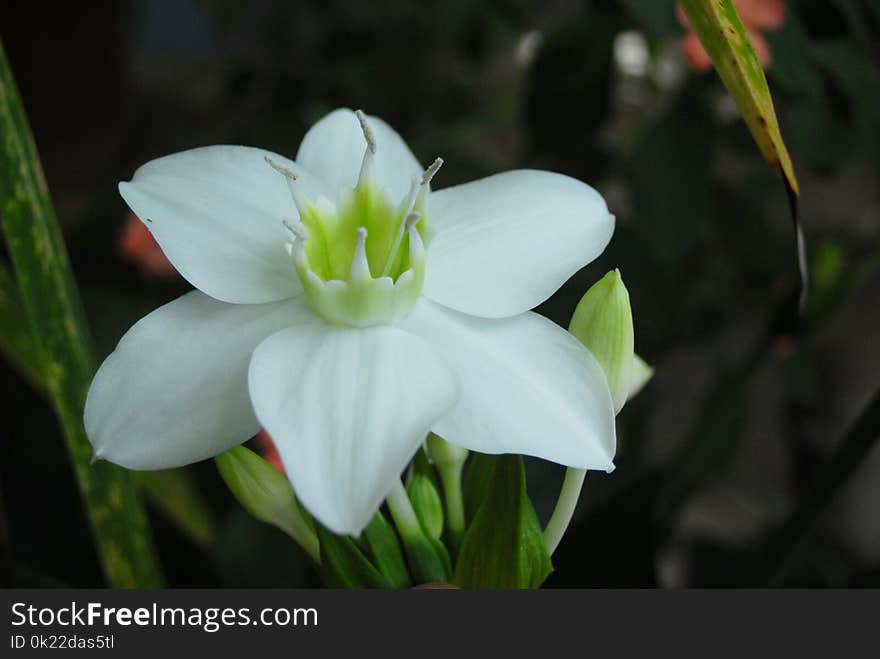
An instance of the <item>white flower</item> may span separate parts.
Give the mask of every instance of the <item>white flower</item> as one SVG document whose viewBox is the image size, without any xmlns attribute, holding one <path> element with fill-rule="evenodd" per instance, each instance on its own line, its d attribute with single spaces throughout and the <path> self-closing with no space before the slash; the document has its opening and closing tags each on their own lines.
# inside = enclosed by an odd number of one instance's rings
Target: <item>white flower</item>
<svg viewBox="0 0 880 659">
<path fill-rule="evenodd" d="M 576 468 L 611 470 L 615 447 L 614 409 L 604 374 L 588 350 L 561 328 L 529 310 L 549 297 L 569 276 L 599 255 L 610 239 L 614 222 L 598 192 L 571 177 L 540 171 L 513 171 L 431 193 L 429 184 L 441 161 L 424 171 L 398 134 L 380 119 L 338 109 L 310 128 L 294 162 L 260 149 L 217 145 L 166 156 L 143 165 L 119 190 L 136 215 L 146 223 L 172 263 L 197 289 L 149 314 L 132 327 L 98 371 L 85 404 L 85 425 L 97 457 L 134 469 L 160 469 L 191 463 L 224 452 L 265 427 L 276 443 L 293 487 L 305 507 L 333 532 L 359 534 L 430 431 L 475 452 L 528 454 Z"/>
</svg>

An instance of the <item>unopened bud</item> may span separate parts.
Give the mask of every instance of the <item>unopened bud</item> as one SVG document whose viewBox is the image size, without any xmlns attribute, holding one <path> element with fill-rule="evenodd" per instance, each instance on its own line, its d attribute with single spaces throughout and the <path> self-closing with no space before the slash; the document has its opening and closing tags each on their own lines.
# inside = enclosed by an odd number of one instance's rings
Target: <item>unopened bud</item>
<svg viewBox="0 0 880 659">
<path fill-rule="evenodd" d="M 634 351 L 634 335 L 632 315 L 628 293 L 619 273 L 616 269 L 607 274 L 587 291 L 576 308 L 568 330 L 584 344 L 598 361 L 606 375 L 616 413 L 620 411 L 629 396 L 633 369 Z"/>
</svg>

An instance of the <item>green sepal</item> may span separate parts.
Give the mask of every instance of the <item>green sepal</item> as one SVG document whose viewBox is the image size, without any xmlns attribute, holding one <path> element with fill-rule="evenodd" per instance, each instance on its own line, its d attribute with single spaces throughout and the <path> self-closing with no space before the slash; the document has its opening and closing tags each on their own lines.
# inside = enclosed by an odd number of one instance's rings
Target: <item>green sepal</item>
<svg viewBox="0 0 880 659">
<path fill-rule="evenodd" d="M 380 510 L 376 514 L 363 532 L 363 538 L 375 565 L 383 576 L 387 579 L 392 588 L 405 588 L 410 586 L 411 582 L 398 538 L 394 530 Z"/>
<path fill-rule="evenodd" d="M 315 524 L 317 537 L 320 544 L 320 555 L 321 571 L 327 583 L 332 587 L 340 587 L 350 589 L 390 589 L 394 586 L 371 563 L 351 538 L 344 536 L 338 536 L 328 531 L 320 523 Z"/>
<path fill-rule="evenodd" d="M 488 491 L 465 536 L 456 566 L 453 582 L 464 588 L 505 589 L 538 588 L 553 569 L 540 524 L 527 493 L 524 465 L 521 456 L 504 455 L 496 458 Z"/>
<path fill-rule="evenodd" d="M 280 528 L 299 544 L 317 563 L 320 559 L 318 541 L 311 518 L 301 509 L 288 479 L 259 455 L 243 446 L 238 446 L 215 457 L 215 462 L 221 476 L 232 493 L 245 509 L 256 518 Z"/>
</svg>

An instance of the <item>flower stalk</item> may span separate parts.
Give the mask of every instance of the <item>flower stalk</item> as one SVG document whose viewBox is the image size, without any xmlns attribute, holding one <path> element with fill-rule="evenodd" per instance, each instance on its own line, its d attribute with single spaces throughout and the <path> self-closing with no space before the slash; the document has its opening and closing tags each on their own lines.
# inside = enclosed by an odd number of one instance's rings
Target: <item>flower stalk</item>
<svg viewBox="0 0 880 659">
<path fill-rule="evenodd" d="M 551 556 L 558 546 L 572 519 L 585 480 L 586 470 L 567 468 L 564 479 L 556 505 L 549 521 L 544 531 L 544 537 L 548 552 Z"/>
<path fill-rule="evenodd" d="M 453 549 L 457 551 L 460 546 L 465 530 L 465 515 L 462 486 L 462 478 L 463 468 L 469 452 L 465 449 L 450 444 L 437 435 L 432 433 L 428 438 L 426 446 L 429 457 L 438 470 L 443 488 L 448 531 Z"/>
</svg>

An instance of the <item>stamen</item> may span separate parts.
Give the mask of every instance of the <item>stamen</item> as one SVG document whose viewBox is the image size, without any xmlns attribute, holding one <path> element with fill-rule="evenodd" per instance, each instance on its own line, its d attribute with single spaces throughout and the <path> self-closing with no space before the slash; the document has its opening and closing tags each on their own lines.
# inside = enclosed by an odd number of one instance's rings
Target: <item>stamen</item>
<svg viewBox="0 0 880 659">
<path fill-rule="evenodd" d="M 355 113 L 364 135 L 367 145 L 368 150 L 374 155 L 376 151 L 376 143 L 374 135 L 365 115 L 362 110 L 357 110 Z"/>
<path fill-rule="evenodd" d="M 363 158 L 358 180 L 358 186 L 365 184 L 371 178 L 373 162 L 373 157 L 376 151 L 376 142 L 374 134 L 363 111 L 357 110 L 355 113 L 361 127 L 366 143 L 366 149 Z"/>
<path fill-rule="evenodd" d="M 358 227 L 356 231 L 357 233 L 357 241 L 351 267 L 349 281 L 355 281 L 369 279 L 372 277 L 366 252 L 365 244 L 367 236 L 367 230 L 363 227 Z"/>
<path fill-rule="evenodd" d="M 408 214 L 405 220 L 401 224 L 390 250 L 384 267 L 381 276 L 388 276 L 396 258 L 404 233 L 416 225 L 421 216 L 418 212 Z"/>
<path fill-rule="evenodd" d="M 415 204 L 421 207 L 424 207 L 428 186 L 433 178 L 442 166 L 444 161 L 439 156 L 425 171 L 422 176 L 417 199 Z"/>
<path fill-rule="evenodd" d="M 422 176 L 421 183 L 422 186 L 429 184 L 432 179 L 442 166 L 444 162 L 442 158 L 438 157 L 425 171 Z"/>
<path fill-rule="evenodd" d="M 265 162 L 273 169 L 284 176 L 286 180 L 295 206 L 302 217 L 309 205 L 308 202 L 303 195 L 297 182 L 298 178 L 296 174 L 289 168 L 277 162 L 268 156 L 264 156 Z"/>
<path fill-rule="evenodd" d="M 399 213 L 405 217 L 411 213 L 414 207 L 417 194 L 420 189 L 420 177 L 414 176 L 411 180 L 410 190 L 399 206 Z"/>
<path fill-rule="evenodd" d="M 285 219 L 281 221 L 285 228 L 298 239 L 304 241 L 308 238 L 308 231 L 304 224 L 295 220 L 289 220 Z"/>
<path fill-rule="evenodd" d="M 285 166 L 281 164 L 276 162 L 268 156 L 264 156 L 265 162 L 276 171 L 286 177 L 288 180 L 295 181 L 297 180 L 297 176 L 294 172 Z"/>
</svg>

